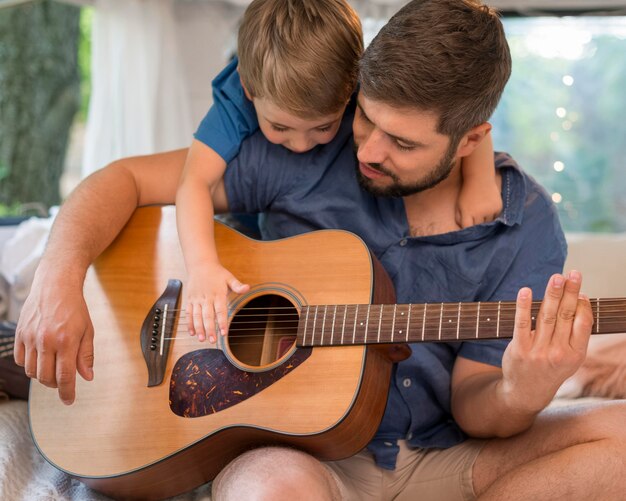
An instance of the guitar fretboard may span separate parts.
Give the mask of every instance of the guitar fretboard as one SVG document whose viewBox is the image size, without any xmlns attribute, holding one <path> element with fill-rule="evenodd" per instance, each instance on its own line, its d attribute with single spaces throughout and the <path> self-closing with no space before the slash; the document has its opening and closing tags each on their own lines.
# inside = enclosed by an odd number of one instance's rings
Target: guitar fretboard
<svg viewBox="0 0 626 501">
<path fill-rule="evenodd" d="M 515 323 L 515 302 L 494 302 L 405 304 L 365 305 L 314 305 L 302 307 L 300 316 L 297 345 L 302 346 L 330 346 L 389 343 L 445 342 L 492 339 L 507 339 L 512 337 Z M 590 299 L 594 318 L 593 334 L 601 334 L 626 332 L 626 298 L 601 299 Z M 539 310 L 540 302 L 533 302 L 531 315 L 533 329 Z"/>
</svg>

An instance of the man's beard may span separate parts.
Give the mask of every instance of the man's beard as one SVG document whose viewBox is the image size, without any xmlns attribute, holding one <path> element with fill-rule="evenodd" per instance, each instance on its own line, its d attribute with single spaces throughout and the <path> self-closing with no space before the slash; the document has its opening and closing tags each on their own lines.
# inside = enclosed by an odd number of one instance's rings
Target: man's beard
<svg viewBox="0 0 626 501">
<path fill-rule="evenodd" d="M 457 147 L 450 145 L 444 156 L 433 170 L 423 180 L 410 184 L 403 184 L 400 180 L 397 175 L 389 171 L 380 164 L 374 163 L 370 163 L 366 165 L 386 175 L 392 179 L 392 184 L 387 186 L 376 186 L 373 180 L 364 176 L 360 171 L 358 160 L 356 164 L 357 178 L 360 186 L 369 192 L 376 196 L 387 197 L 406 197 L 429 189 L 435 186 L 447 178 L 455 165 L 454 159 Z M 355 154 L 358 150 L 358 146 L 355 143 Z"/>
</svg>

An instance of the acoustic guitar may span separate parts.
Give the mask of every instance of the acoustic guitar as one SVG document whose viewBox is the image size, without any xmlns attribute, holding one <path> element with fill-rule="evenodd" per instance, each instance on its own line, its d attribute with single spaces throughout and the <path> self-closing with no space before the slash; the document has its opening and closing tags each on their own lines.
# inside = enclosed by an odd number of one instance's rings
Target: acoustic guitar
<svg viewBox="0 0 626 501">
<path fill-rule="evenodd" d="M 29 403 L 30 428 L 37 448 L 50 464 L 115 499 L 160 499 L 183 493 L 213 479 L 230 460 L 250 448 L 276 443 L 303 449 L 325 461 L 345 458 L 364 448 L 375 433 L 384 412 L 392 363 L 407 355 L 407 343 L 512 337 L 515 302 L 422 304 L 396 304 L 391 282 L 361 239 L 346 231 L 324 230 L 271 242 L 254 241 L 216 221 L 215 235 L 221 262 L 243 282 L 252 286 L 248 294 L 232 297 L 229 306 L 229 334 L 214 346 L 189 335 L 180 300 L 185 271 L 178 240 L 173 207 L 139 208 L 120 235 L 90 268 L 83 288 L 95 330 L 94 380 L 88 383 L 78 378 L 74 405 L 63 406 L 56 392 L 32 380 Z M 595 333 L 626 332 L 626 299 L 594 299 Z"/>
</svg>

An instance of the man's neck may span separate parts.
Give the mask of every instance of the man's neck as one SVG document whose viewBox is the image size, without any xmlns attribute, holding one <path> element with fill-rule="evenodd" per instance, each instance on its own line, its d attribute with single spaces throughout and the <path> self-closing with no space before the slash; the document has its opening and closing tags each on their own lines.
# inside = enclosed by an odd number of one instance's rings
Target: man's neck
<svg viewBox="0 0 626 501">
<path fill-rule="evenodd" d="M 405 197 L 404 202 L 407 219 L 411 236 L 425 236 L 445 233 L 461 229 L 456 220 L 457 202 L 462 183 L 460 163 L 452 169 L 449 176 L 433 188 Z"/>
</svg>

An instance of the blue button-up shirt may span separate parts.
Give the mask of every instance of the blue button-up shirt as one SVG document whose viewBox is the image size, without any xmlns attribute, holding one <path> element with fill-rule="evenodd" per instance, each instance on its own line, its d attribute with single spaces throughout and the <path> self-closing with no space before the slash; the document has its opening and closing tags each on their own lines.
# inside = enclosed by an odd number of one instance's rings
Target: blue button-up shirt
<svg viewBox="0 0 626 501">
<path fill-rule="evenodd" d="M 280 146 L 269 144 L 259 132 L 243 143 L 240 153 L 227 167 L 225 184 L 230 210 L 236 212 L 263 213 L 263 231 L 265 239 L 276 239 L 314 230 L 334 228 L 352 231 L 361 237 L 385 267 L 395 286 L 398 303 L 453 302 L 514 300 L 520 287 L 532 287 L 534 298 L 541 298 L 550 275 L 562 270 L 566 254 L 566 245 L 555 208 L 547 193 L 506 154 L 496 154 L 496 165 L 502 177 L 503 212 L 495 221 L 440 235 L 411 237 L 402 198 L 375 197 L 359 187 L 356 175 L 357 167 L 351 133 L 352 113 L 347 111 L 335 141 L 322 145 L 305 154 L 295 154 Z M 391 469 L 395 467 L 398 439 L 406 439 L 412 447 L 447 448 L 461 442 L 467 437 L 452 418 L 450 389 L 452 368 L 458 356 L 500 367 L 506 340 L 475 342 L 413 344 L 410 358 L 394 366 L 386 410 L 377 434 L 369 446 L 380 466 Z"/>
</svg>

